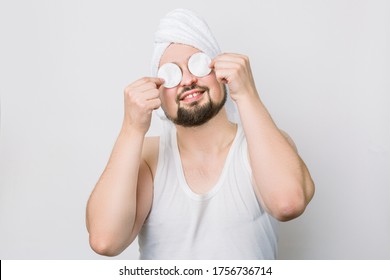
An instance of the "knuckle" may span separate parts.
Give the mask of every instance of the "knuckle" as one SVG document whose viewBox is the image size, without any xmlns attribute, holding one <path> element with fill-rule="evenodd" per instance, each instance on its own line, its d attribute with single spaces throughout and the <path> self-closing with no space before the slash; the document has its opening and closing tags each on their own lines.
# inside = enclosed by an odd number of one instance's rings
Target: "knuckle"
<svg viewBox="0 0 390 280">
<path fill-rule="evenodd" d="M 145 77 L 141 78 L 141 81 L 144 83 L 148 83 L 149 82 L 149 78 Z"/>
<path fill-rule="evenodd" d="M 131 90 L 131 85 L 129 85 L 125 87 L 124 92 L 125 96 L 127 93 L 128 95 Z"/>
<path fill-rule="evenodd" d="M 144 104 L 146 103 L 141 101 L 139 100 L 138 99 L 138 104 L 137 104 L 140 109 L 142 110 L 146 110 L 147 108 L 146 104 Z"/>
<path fill-rule="evenodd" d="M 134 98 L 134 94 L 132 90 L 130 89 L 126 90 L 125 90 L 124 94 L 126 99 L 133 100 Z"/>
<path fill-rule="evenodd" d="M 158 97 L 160 95 L 160 91 L 156 88 L 152 91 L 154 97 Z"/>
<path fill-rule="evenodd" d="M 125 91 L 124 94 L 124 99 L 127 100 L 132 100 L 133 96 L 130 91 Z"/>
<path fill-rule="evenodd" d="M 151 105 L 152 105 L 151 108 L 154 109 L 158 109 L 161 105 L 161 100 L 157 99 L 155 100 L 154 101 Z"/>
</svg>

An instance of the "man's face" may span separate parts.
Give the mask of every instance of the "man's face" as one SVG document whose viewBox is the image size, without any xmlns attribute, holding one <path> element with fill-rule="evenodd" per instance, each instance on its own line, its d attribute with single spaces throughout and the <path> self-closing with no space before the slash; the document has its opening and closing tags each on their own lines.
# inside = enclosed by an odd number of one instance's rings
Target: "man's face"
<svg viewBox="0 0 390 280">
<path fill-rule="evenodd" d="M 171 44 L 166 50 L 160 60 L 160 66 L 166 63 L 175 63 L 181 68 L 182 74 L 182 80 L 176 87 L 170 88 L 160 87 L 160 98 L 162 102 L 162 107 L 168 119 L 178 125 L 189 127 L 198 126 L 204 124 L 217 114 L 223 108 L 227 95 L 224 86 L 218 82 L 213 71 L 208 75 L 200 78 L 193 75 L 188 69 L 188 59 L 195 53 L 200 51 L 197 49 L 186 45 L 178 44 Z"/>
</svg>

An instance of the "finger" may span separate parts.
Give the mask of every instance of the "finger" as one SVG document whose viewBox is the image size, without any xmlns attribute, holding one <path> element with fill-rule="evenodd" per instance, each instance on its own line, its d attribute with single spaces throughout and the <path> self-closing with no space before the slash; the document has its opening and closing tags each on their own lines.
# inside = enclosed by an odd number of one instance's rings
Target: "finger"
<svg viewBox="0 0 390 280">
<path fill-rule="evenodd" d="M 155 84 L 157 88 L 161 86 L 164 82 L 164 79 L 157 77 L 145 77 L 138 80 L 142 83 L 140 84 L 145 83 L 150 83 L 150 82 Z"/>
<path fill-rule="evenodd" d="M 246 60 L 249 58 L 245 55 L 234 53 L 223 53 L 216 57 L 219 59 L 230 60 Z"/>
<path fill-rule="evenodd" d="M 144 103 L 145 107 L 143 108 L 145 108 L 147 112 L 150 112 L 157 109 L 161 106 L 161 100 L 159 98 L 156 98 L 149 100 Z"/>
<path fill-rule="evenodd" d="M 151 81 L 155 83 L 158 89 L 161 85 L 163 85 L 165 81 L 164 80 L 164 79 L 157 77 L 151 77 L 151 79 L 150 77 Z"/>
<path fill-rule="evenodd" d="M 161 101 L 160 98 L 154 98 L 156 99 L 152 99 L 148 101 L 151 109 L 154 110 L 158 109 L 158 107 L 159 109 L 161 105 Z"/>
<path fill-rule="evenodd" d="M 159 98 L 160 94 L 159 90 L 157 89 L 153 89 L 143 92 L 142 93 L 143 98 L 146 100 L 150 100 L 152 99 Z"/>
<path fill-rule="evenodd" d="M 216 61 L 214 64 L 214 70 L 217 71 L 225 69 L 234 69 L 238 68 L 240 64 L 239 63 L 230 61 L 223 60 L 221 61 Z"/>
<path fill-rule="evenodd" d="M 210 65 L 210 66 L 214 67 L 217 62 L 223 62 L 221 61 L 240 63 L 238 64 L 245 63 L 249 60 L 247 56 L 241 55 L 239 54 L 225 53 L 217 56 L 213 59 Z"/>
<path fill-rule="evenodd" d="M 157 90 L 156 84 L 152 82 L 147 82 L 149 83 L 142 84 L 136 88 L 135 87 L 134 91 L 141 92 L 141 93 L 146 92 L 152 90 Z"/>
<path fill-rule="evenodd" d="M 215 71 L 215 74 L 218 82 L 225 83 L 229 83 L 229 82 L 231 79 L 232 71 L 228 69 L 222 69 L 218 71 Z"/>
<path fill-rule="evenodd" d="M 155 98 L 159 96 L 159 91 L 156 87 L 156 84 L 152 82 L 147 82 L 147 83 L 139 85 L 138 87 L 134 87 L 134 85 L 125 89 L 125 94 L 128 95 L 139 96 L 145 100 L 152 98 Z"/>
<path fill-rule="evenodd" d="M 139 87 L 145 84 L 150 83 L 154 84 L 156 88 L 159 88 L 164 82 L 164 80 L 160 78 L 156 77 L 144 77 L 142 78 L 137 80 L 128 86 L 126 89 L 128 88 L 130 89 Z"/>
</svg>

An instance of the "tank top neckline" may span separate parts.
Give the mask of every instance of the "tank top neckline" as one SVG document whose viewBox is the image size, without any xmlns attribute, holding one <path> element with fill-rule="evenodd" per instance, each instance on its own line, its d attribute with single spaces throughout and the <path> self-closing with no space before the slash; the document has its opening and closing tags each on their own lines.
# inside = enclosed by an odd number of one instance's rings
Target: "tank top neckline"
<svg viewBox="0 0 390 280">
<path fill-rule="evenodd" d="M 174 160 L 178 177 L 179 185 L 188 196 L 193 199 L 198 201 L 202 201 L 207 200 L 213 197 L 220 189 L 225 179 L 228 168 L 231 162 L 231 159 L 235 150 L 240 137 L 242 128 L 238 124 L 236 134 L 234 138 L 233 142 L 230 147 L 224 165 L 217 181 L 213 187 L 207 192 L 203 194 L 198 194 L 193 191 L 189 186 L 185 177 L 183 168 L 180 154 L 177 143 L 177 138 L 176 129 L 171 129 L 171 142 L 173 153 Z"/>
</svg>

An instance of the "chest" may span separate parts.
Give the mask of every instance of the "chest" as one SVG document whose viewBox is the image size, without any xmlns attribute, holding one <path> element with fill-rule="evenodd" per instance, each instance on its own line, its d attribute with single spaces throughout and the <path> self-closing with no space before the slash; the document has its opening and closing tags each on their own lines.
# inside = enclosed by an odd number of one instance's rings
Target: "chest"
<svg viewBox="0 0 390 280">
<path fill-rule="evenodd" d="M 183 154 L 181 158 L 182 169 L 187 184 L 194 193 L 200 194 L 204 194 L 208 192 L 217 184 L 221 177 L 221 175 L 225 165 L 227 155 L 227 151 L 219 154 L 198 156 L 191 156 Z"/>
</svg>

